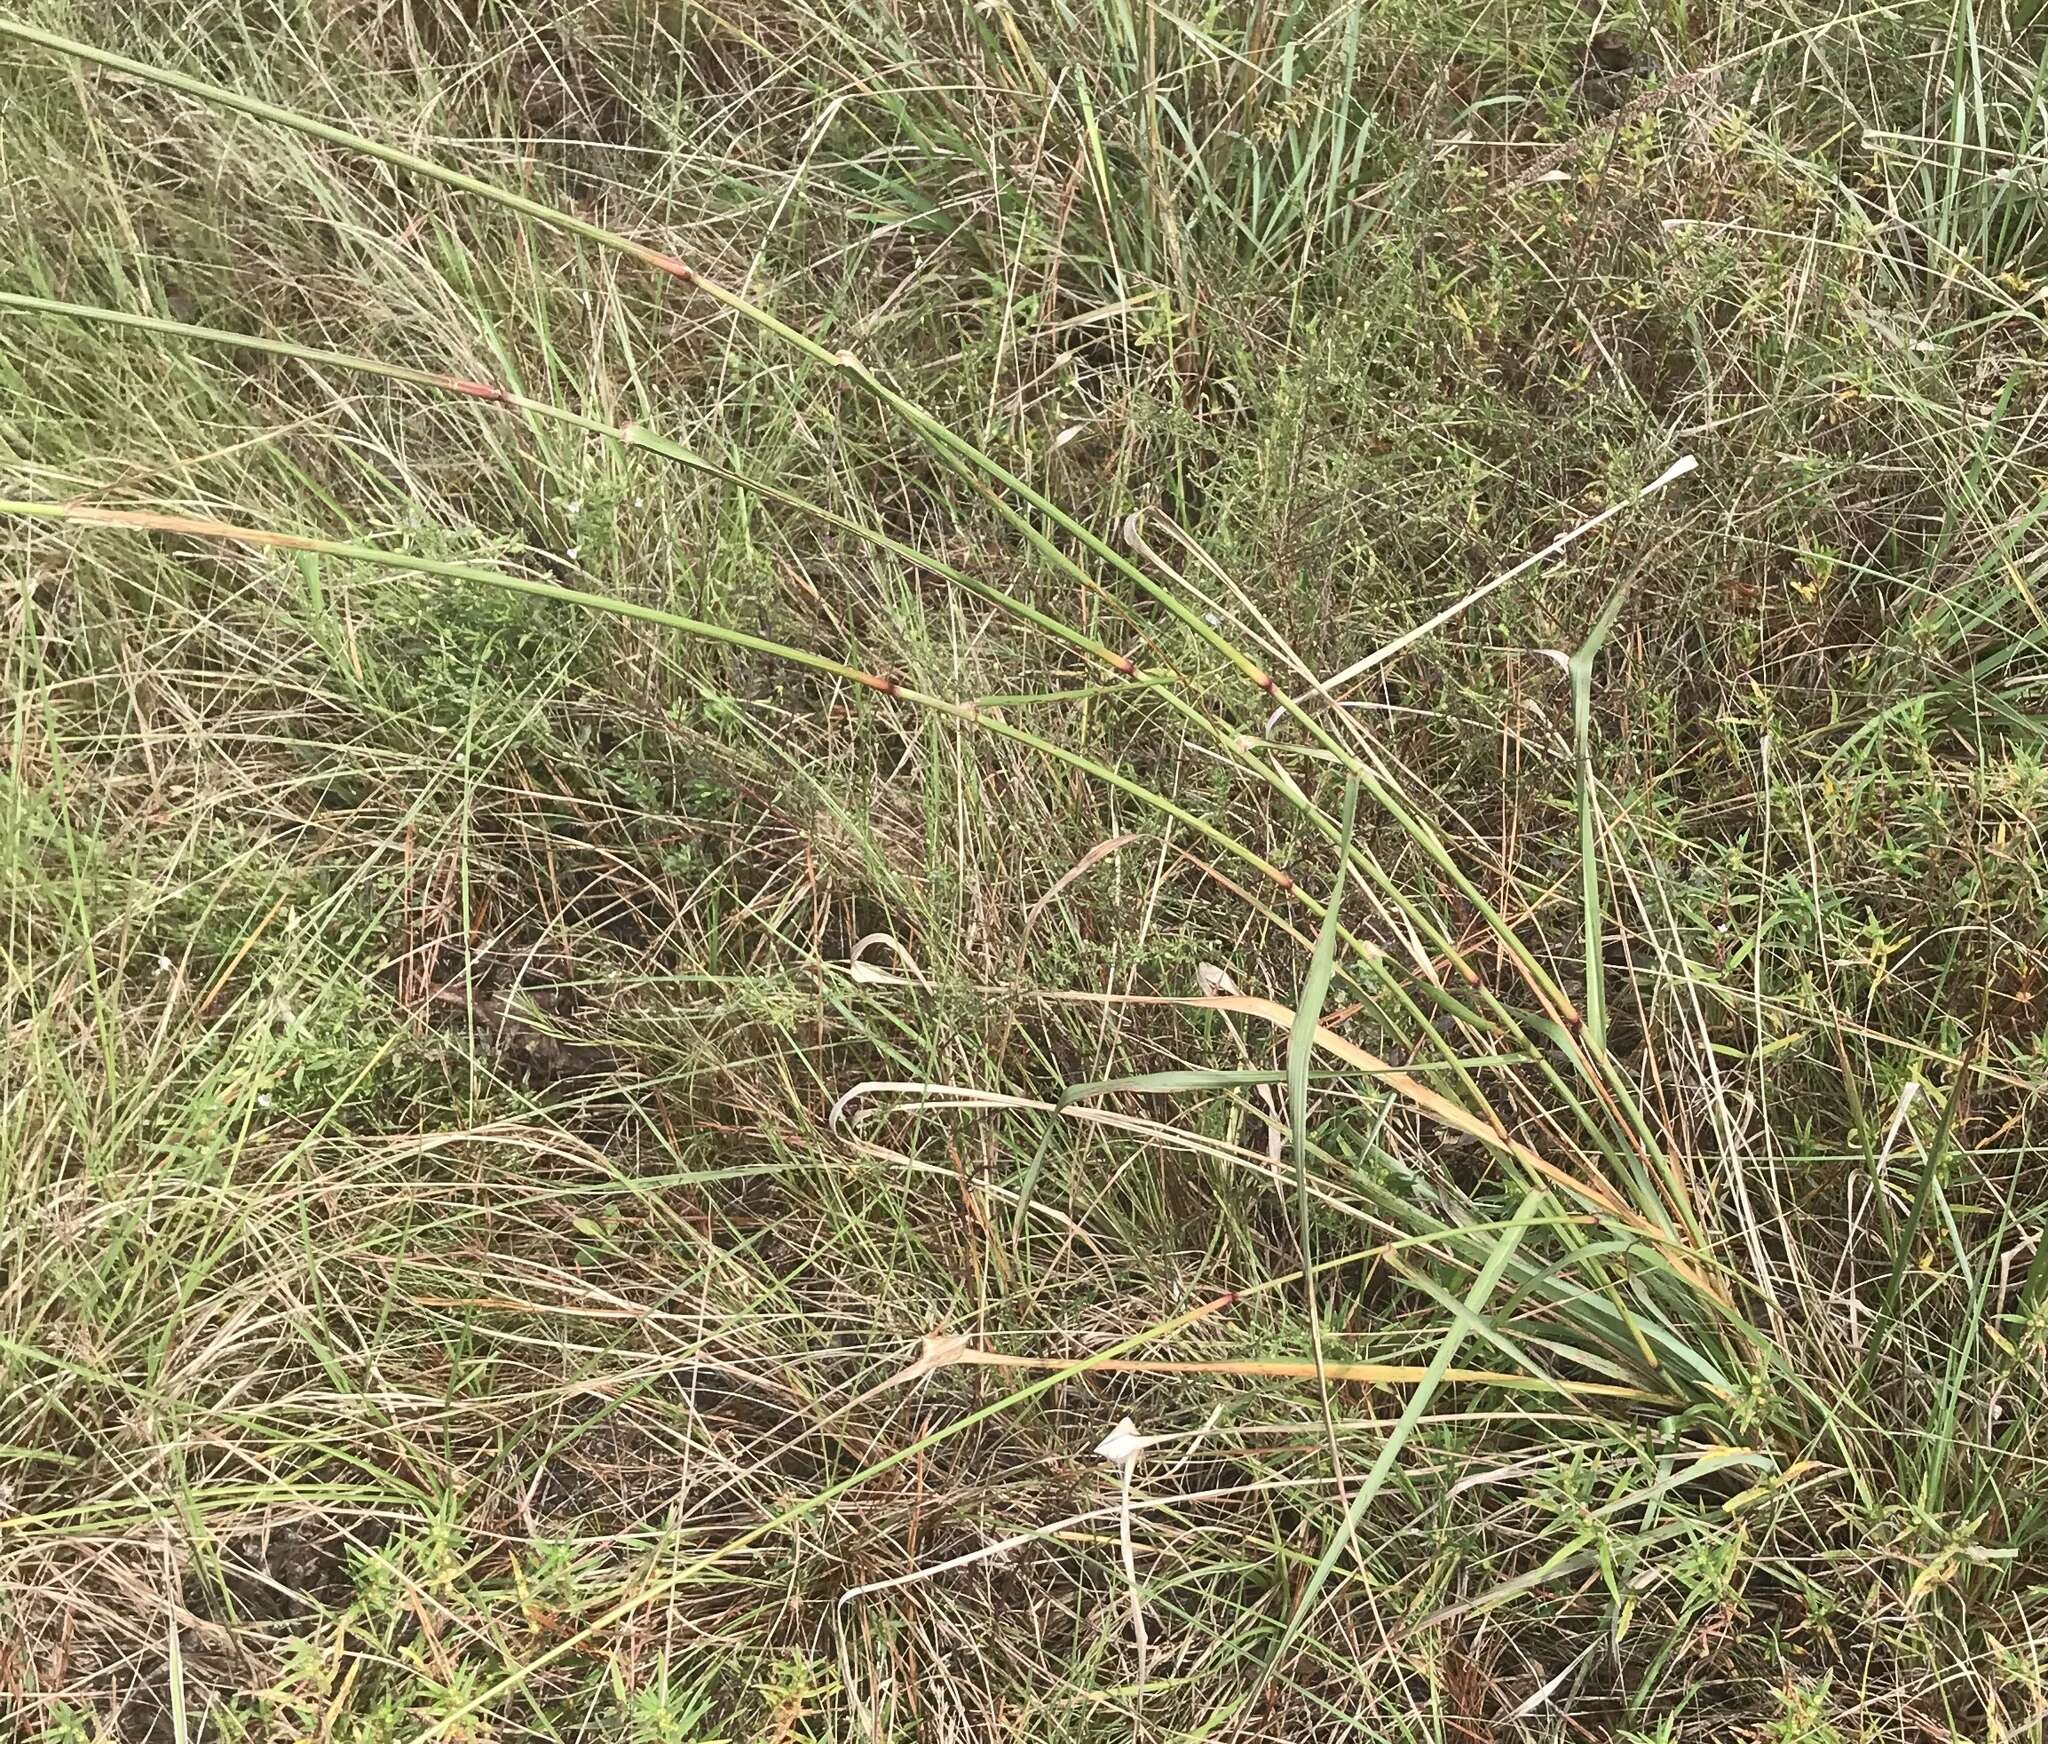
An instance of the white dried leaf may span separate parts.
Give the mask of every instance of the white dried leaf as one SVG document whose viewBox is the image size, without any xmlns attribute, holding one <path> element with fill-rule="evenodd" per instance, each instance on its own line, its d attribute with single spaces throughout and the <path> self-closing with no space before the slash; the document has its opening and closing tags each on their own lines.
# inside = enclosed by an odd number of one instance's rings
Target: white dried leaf
<svg viewBox="0 0 2048 1744">
<path fill-rule="evenodd" d="M 1096 1456 L 1112 1464 L 1122 1465 L 1134 1460 L 1151 1442 L 1151 1438 L 1141 1435 L 1132 1419 L 1126 1415 L 1094 1450 Z"/>
</svg>

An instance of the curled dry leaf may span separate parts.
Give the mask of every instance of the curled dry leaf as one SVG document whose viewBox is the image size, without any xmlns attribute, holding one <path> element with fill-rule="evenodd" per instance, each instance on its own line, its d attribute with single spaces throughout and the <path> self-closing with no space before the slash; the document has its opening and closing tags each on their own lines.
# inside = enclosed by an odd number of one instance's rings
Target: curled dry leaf
<svg viewBox="0 0 2048 1744">
<path fill-rule="evenodd" d="M 1024 925 L 1026 932 L 1034 925 L 1046 907 L 1092 867 L 1123 848 L 1143 839 L 1139 833 L 1127 832 L 1107 839 L 1094 845 L 1065 873 L 1050 886 L 1026 911 Z"/>
<path fill-rule="evenodd" d="M 1126 1415 L 1093 1451 L 1097 1457 L 1116 1465 L 1125 1465 L 1135 1460 L 1151 1443 L 1151 1438 L 1140 1434 L 1132 1418 Z"/>
<path fill-rule="evenodd" d="M 848 969 L 850 977 L 857 983 L 865 985 L 922 985 L 926 979 L 922 970 L 904 946 L 889 933 L 875 932 L 864 936 L 854 946 L 849 956 Z M 866 953 L 870 946 L 883 946 L 910 972 L 906 975 L 892 972 L 866 960 Z"/>
</svg>

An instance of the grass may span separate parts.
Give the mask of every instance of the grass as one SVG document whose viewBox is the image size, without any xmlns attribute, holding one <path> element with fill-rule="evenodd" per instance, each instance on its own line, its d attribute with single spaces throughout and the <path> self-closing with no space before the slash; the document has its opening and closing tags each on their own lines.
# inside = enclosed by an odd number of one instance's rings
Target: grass
<svg viewBox="0 0 2048 1744">
<path fill-rule="evenodd" d="M 0 1731 L 34 1740 L 923 1740 L 2028 1740 L 2048 1732 L 2048 1323 L 2043 654 L 2048 638 L 2048 22 L 2000 0 L 1732 7 L 1045 0 L 999 6 L 319 7 L 18 2 L 0 17 L 0 604 L 8 677 L 0 1110 Z"/>
</svg>

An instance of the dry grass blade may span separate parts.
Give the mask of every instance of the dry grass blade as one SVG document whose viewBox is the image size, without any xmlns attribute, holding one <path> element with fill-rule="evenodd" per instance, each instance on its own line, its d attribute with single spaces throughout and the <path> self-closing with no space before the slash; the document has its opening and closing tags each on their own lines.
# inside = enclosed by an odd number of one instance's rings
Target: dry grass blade
<svg viewBox="0 0 2048 1744">
<path fill-rule="evenodd" d="M 1677 1403 L 1668 1396 L 1637 1387 L 1561 1380 L 1502 1371 L 1332 1360 L 1265 1358 L 1179 1360 L 1110 1358 L 1088 1362 L 1088 1372 L 1185 1376 L 1208 1375 L 1314 1381 L 1371 1387 L 1461 1384 L 1667 1406 Z M 889 1389 L 906 1385 L 949 1367 L 964 1365 L 1038 1372 L 1076 1373 L 1077 1359 L 1027 1356 L 979 1348 L 961 1335 L 940 1335 L 927 1339 L 918 1359 L 881 1384 Z"/>
<path fill-rule="evenodd" d="M 1413 1076 L 1324 1026 L 1317 1026 L 1313 1038 L 1316 1049 L 1348 1065 L 1393 1092 L 1433 1123 L 1479 1142 L 1659 1248 L 1676 1271 L 1704 1295 L 1728 1308 L 1726 1293 L 1701 1269 L 1701 1257 L 1688 1253 L 1679 1242 L 1628 1207 L 1611 1184 L 1595 1175 L 1585 1178 L 1549 1161 L 1528 1145 L 1489 1125 Z M 1292 1029 L 1295 1011 L 1275 1001 L 1252 995 L 1186 996 L 1040 991 L 1033 996 L 1043 1002 L 1117 1006 L 1158 1006 L 1221 1011 L 1257 1018 L 1283 1032 Z"/>
</svg>

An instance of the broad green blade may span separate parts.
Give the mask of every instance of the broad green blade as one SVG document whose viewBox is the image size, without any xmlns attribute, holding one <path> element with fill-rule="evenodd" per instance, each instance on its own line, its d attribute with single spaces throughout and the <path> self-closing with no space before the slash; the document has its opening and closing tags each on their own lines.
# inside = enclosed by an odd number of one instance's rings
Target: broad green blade
<svg viewBox="0 0 2048 1744">
<path fill-rule="evenodd" d="M 1442 1335 L 1423 1380 L 1416 1386 L 1357 1491 L 1340 1526 L 1304 1585 L 1294 1610 L 1267 1664 L 1268 1675 L 1276 1669 L 1305 1629 L 1337 1564 L 1350 1548 L 1366 1512 L 1384 1486 L 1408 1440 L 1412 1436 L 1508 1266 L 1546 1195 L 1536 1190 L 1524 1196 L 1513 1220 L 1501 1232 L 1461 1303 L 1461 1311 Z"/>
<path fill-rule="evenodd" d="M 1590 720 L 1591 677 L 1595 658 L 1611 632 L 1626 599 L 1626 589 L 1617 589 L 1607 602 L 1584 641 L 1569 661 L 1577 769 L 1577 801 L 1583 925 L 1584 977 L 1583 1015 L 1585 1031 L 1594 1049 L 1604 1054 L 1606 1046 L 1606 1006 L 1604 986 L 1604 929 L 1597 858 Z"/>
</svg>

